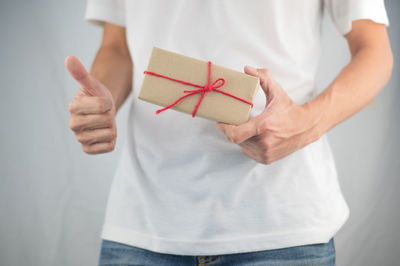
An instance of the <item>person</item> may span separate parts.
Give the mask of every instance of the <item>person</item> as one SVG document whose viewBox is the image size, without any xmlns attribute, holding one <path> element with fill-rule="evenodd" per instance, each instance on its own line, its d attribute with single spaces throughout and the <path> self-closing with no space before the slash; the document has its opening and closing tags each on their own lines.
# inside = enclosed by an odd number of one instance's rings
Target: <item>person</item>
<svg viewBox="0 0 400 266">
<path fill-rule="evenodd" d="M 117 137 L 115 117 L 122 104 L 131 96 L 126 138 L 110 192 L 102 234 L 99 265 L 334 265 L 336 256 L 333 238 L 349 217 L 349 209 L 340 190 L 332 152 L 325 133 L 366 106 L 388 82 L 392 71 L 393 59 L 386 28 L 388 20 L 383 0 L 323 0 L 319 1 L 261 0 L 244 1 L 222 0 L 185 1 L 179 0 L 160 1 L 154 0 L 88 0 L 85 18 L 103 27 L 103 39 L 89 74 L 76 57 L 66 57 L 66 68 L 81 86 L 69 105 L 70 125 L 85 153 L 92 154 L 110 152 L 114 149 Z M 217 123 L 171 110 L 155 115 L 158 106 L 138 100 L 137 96 L 152 46 L 158 47 L 241 71 L 260 79 L 260 88 L 255 97 L 248 122 L 238 125 Z M 319 93 L 315 81 L 321 42 L 321 22 L 326 11 L 336 27 L 348 42 L 351 59 L 326 89 Z"/>
</svg>

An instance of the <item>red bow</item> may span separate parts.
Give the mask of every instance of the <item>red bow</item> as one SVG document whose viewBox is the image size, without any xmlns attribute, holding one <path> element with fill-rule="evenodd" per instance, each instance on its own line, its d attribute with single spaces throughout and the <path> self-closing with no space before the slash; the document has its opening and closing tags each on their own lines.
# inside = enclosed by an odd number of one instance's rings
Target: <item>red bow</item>
<svg viewBox="0 0 400 266">
<path fill-rule="evenodd" d="M 215 91 L 226 95 L 249 104 L 253 107 L 253 103 L 250 102 L 238 97 L 223 91 L 217 89 L 221 87 L 225 84 L 225 79 L 221 78 L 215 80 L 210 86 L 211 78 L 211 67 L 212 65 L 210 61 L 208 63 L 209 68 L 208 75 L 208 80 L 207 84 L 203 86 L 201 85 L 191 83 L 180 80 L 175 79 L 170 77 L 155 73 L 154 72 L 144 71 L 144 74 L 154 75 L 155 76 L 165 78 L 177 82 L 187 85 L 200 88 L 200 89 L 188 91 L 184 91 L 184 93 L 188 93 L 177 100 L 173 103 L 169 105 L 164 108 L 157 110 L 156 113 L 157 114 L 168 109 L 172 107 L 182 100 L 187 97 L 198 93 L 202 93 L 202 94 L 199 100 L 192 113 L 192 117 L 194 117 L 199 107 L 202 100 L 207 92 Z M 222 82 L 217 85 L 220 81 Z"/>
</svg>

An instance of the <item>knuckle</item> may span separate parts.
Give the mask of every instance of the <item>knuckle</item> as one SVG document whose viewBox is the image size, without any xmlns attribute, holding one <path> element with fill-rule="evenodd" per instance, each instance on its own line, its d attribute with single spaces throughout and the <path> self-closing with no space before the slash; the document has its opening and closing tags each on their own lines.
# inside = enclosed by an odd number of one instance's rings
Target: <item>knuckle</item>
<svg viewBox="0 0 400 266">
<path fill-rule="evenodd" d="M 238 138 L 237 134 L 235 132 L 231 131 L 229 134 L 229 135 L 228 139 L 232 142 L 236 144 L 238 144 L 239 139 Z"/>
<path fill-rule="evenodd" d="M 117 134 L 115 129 L 110 129 L 110 130 L 109 134 L 114 141 L 115 138 L 116 140 Z"/>
<path fill-rule="evenodd" d="M 69 125 L 70 129 L 76 132 L 77 131 L 79 131 L 81 129 L 82 125 L 78 118 L 76 117 L 72 117 L 70 120 Z"/>
<path fill-rule="evenodd" d="M 79 142 L 83 144 L 90 144 L 93 139 L 91 137 L 84 134 L 76 134 L 76 137 L 78 141 Z"/>
<path fill-rule="evenodd" d="M 103 99 L 99 97 L 97 99 L 96 97 L 97 110 L 100 112 L 104 112 L 106 108 L 106 105 L 104 99 Z"/>
<path fill-rule="evenodd" d="M 109 112 L 105 114 L 105 121 L 107 125 L 111 125 L 113 124 L 114 118 L 111 114 L 110 112 Z"/>
<path fill-rule="evenodd" d="M 76 131 L 78 127 L 77 126 L 76 119 L 71 118 L 69 122 L 69 128 L 74 131 Z"/>
<path fill-rule="evenodd" d="M 85 153 L 90 154 L 94 153 L 93 152 L 89 147 L 88 145 L 82 145 L 82 149 Z"/>
<path fill-rule="evenodd" d="M 70 129 L 74 131 L 75 125 L 76 124 L 74 124 L 72 119 L 70 119 L 69 124 L 70 125 L 68 125 Z"/>
<path fill-rule="evenodd" d="M 233 143 L 238 144 L 240 143 L 240 140 L 236 138 L 236 139 L 233 140 Z"/>
<path fill-rule="evenodd" d="M 78 142 L 82 143 L 86 143 L 87 141 L 86 142 L 87 139 L 81 134 L 76 134 L 76 138 L 78 141 Z"/>
<path fill-rule="evenodd" d="M 268 69 L 262 68 L 264 69 L 260 69 L 259 71 L 262 75 L 267 76 L 269 76 L 270 73 Z"/>
<path fill-rule="evenodd" d="M 256 135 L 255 133 L 256 136 L 261 135 L 264 130 L 263 130 L 261 126 L 256 126 Z"/>
<path fill-rule="evenodd" d="M 107 151 L 113 151 L 115 148 L 115 142 L 113 141 L 111 142 L 109 142 L 107 146 Z"/>
<path fill-rule="evenodd" d="M 257 124 L 256 127 L 256 135 L 259 135 L 268 130 L 268 124 L 266 120 L 263 120 Z"/>
<path fill-rule="evenodd" d="M 266 152 L 267 153 L 263 153 L 261 156 L 261 160 L 263 164 L 269 164 L 270 162 L 270 157 L 268 153 Z"/>
<path fill-rule="evenodd" d="M 68 106 L 69 112 L 72 114 L 78 114 L 80 110 L 82 107 L 82 102 L 80 97 L 74 97 L 71 101 Z"/>
<path fill-rule="evenodd" d="M 72 101 L 68 104 L 68 109 L 70 113 L 75 113 L 76 108 L 76 104 Z"/>
<path fill-rule="evenodd" d="M 240 142 L 239 138 L 236 136 L 232 138 L 231 141 L 236 144 L 239 144 Z"/>
<path fill-rule="evenodd" d="M 266 137 L 267 138 L 262 139 L 261 144 L 261 146 L 267 150 L 271 148 L 273 144 L 273 142 L 270 138 Z"/>
</svg>

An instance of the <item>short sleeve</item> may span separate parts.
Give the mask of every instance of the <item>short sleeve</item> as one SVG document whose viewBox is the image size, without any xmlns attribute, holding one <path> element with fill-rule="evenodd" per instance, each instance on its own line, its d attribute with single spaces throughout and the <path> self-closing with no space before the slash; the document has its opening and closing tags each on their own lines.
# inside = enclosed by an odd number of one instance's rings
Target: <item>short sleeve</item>
<svg viewBox="0 0 400 266">
<path fill-rule="evenodd" d="M 125 0 L 88 0 L 87 3 L 85 15 L 85 19 L 90 22 L 96 24 L 100 25 L 104 22 L 108 22 L 116 25 L 125 27 Z"/>
<path fill-rule="evenodd" d="M 329 14 L 332 19 L 335 26 L 340 33 L 344 35 L 351 31 L 352 25 L 352 21 L 360 19 L 369 19 L 377 23 L 384 24 L 387 26 L 389 25 L 389 21 L 387 15 L 385 7 L 384 0 L 324 0 L 324 6 L 326 10 Z"/>
</svg>

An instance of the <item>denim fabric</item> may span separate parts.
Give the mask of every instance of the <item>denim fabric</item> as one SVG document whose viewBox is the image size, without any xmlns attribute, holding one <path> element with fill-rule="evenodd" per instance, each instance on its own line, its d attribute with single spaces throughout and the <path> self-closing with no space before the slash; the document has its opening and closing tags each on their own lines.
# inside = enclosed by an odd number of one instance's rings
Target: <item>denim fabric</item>
<svg viewBox="0 0 400 266">
<path fill-rule="evenodd" d="M 219 266 L 279 266 L 330 266 L 335 265 L 335 250 L 333 238 L 328 243 L 307 245 L 280 249 L 251 252 L 209 256 L 190 256 L 167 254 L 155 252 L 148 250 L 111 241 L 103 240 L 101 250 L 99 266 L 131 266 L 135 265 L 146 266 L 204 266 L 208 265 Z"/>
</svg>

